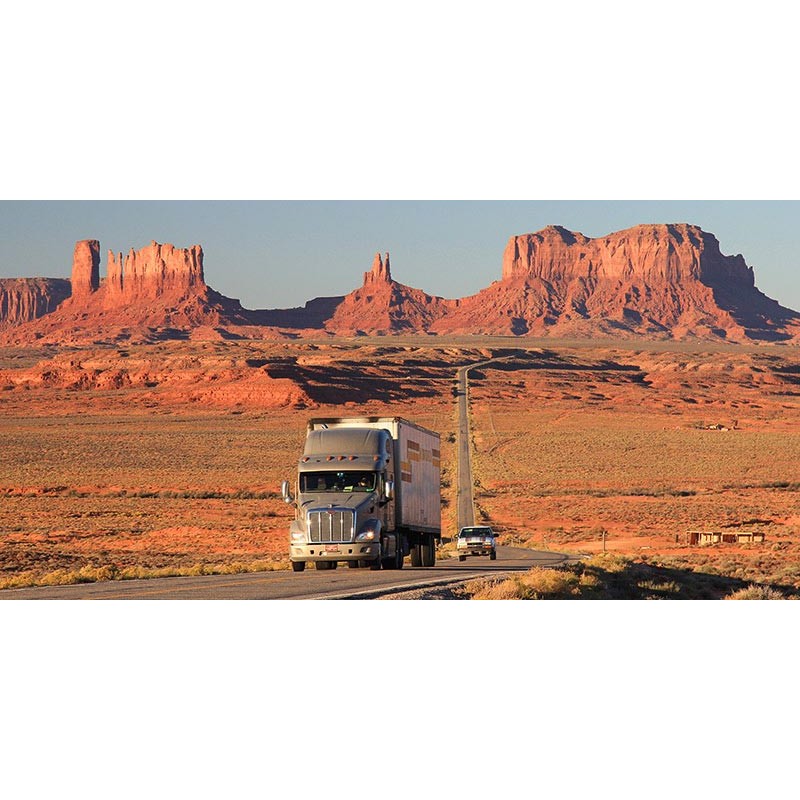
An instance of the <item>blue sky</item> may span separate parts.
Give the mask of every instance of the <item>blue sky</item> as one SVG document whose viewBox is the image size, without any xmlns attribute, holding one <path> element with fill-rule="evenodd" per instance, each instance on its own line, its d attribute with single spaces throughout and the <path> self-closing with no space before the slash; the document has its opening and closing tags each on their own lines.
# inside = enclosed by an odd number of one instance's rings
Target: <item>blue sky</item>
<svg viewBox="0 0 800 800">
<path fill-rule="evenodd" d="M 390 251 L 394 279 L 446 298 L 471 295 L 500 277 L 502 255 L 508 236 L 536 231 L 552 223 L 595 237 L 641 223 L 690 222 L 718 236 L 723 254 L 742 254 L 755 271 L 758 288 L 791 308 L 800 309 L 796 232 L 800 227 L 800 202 L 792 201 L 322 201 L 4 201 L 0 202 L 0 277 L 28 276 L 69 277 L 74 242 L 87 237 L 100 239 L 104 270 L 107 249 L 126 252 L 155 240 L 183 247 L 198 243 L 204 247 L 206 278 L 211 286 L 251 308 L 281 308 L 299 305 L 316 296 L 343 294 L 357 287 L 375 252 Z"/>
</svg>

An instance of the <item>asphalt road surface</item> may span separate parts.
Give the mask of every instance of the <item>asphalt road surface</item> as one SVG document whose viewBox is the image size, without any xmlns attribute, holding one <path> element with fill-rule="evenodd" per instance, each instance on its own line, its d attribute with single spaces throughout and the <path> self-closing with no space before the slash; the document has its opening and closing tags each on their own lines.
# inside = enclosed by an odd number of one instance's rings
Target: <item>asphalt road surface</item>
<svg viewBox="0 0 800 800">
<path fill-rule="evenodd" d="M 285 571 L 231 575 L 168 578 L 122 581 L 112 581 L 57 587 L 42 587 L 0 591 L 0 600 L 43 599 L 92 599 L 115 600 L 129 599 L 238 600 L 281 599 L 371 599 L 385 594 L 431 586 L 452 584 L 478 577 L 530 570 L 533 566 L 551 567 L 566 562 L 569 557 L 558 553 L 500 546 L 496 562 L 484 557 L 470 557 L 464 563 L 453 558 L 438 562 L 434 567 L 373 571 L 366 569 L 350 569 L 340 564 L 337 569 L 316 571 L 312 567 L 301 573 Z"/>
<path fill-rule="evenodd" d="M 456 390 L 458 417 L 457 444 L 457 461 L 458 467 L 457 476 L 457 524 L 458 528 L 475 525 L 474 514 L 473 481 L 471 466 L 471 456 L 470 447 L 471 439 L 469 421 L 469 390 L 468 373 L 473 368 L 488 365 L 494 360 L 479 362 L 461 368 L 457 371 L 456 382 L 457 386 Z"/>
</svg>

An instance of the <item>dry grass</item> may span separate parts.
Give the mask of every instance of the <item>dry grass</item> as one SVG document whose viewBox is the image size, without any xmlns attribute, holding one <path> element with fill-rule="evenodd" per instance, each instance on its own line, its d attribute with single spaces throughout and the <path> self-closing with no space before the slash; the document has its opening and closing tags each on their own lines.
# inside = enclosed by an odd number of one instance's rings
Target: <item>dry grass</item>
<svg viewBox="0 0 800 800">
<path fill-rule="evenodd" d="M 281 561 L 264 560 L 260 561 L 217 563 L 210 564 L 200 563 L 184 567 L 149 568 L 141 566 L 134 566 L 121 568 L 115 564 L 96 566 L 87 565 L 75 570 L 62 569 L 46 572 L 36 570 L 18 573 L 12 576 L 0 579 L 0 589 L 11 589 L 35 586 L 55 586 L 97 582 L 102 581 L 118 581 L 154 578 L 236 574 L 288 570 L 289 566 L 288 558 Z"/>
<path fill-rule="evenodd" d="M 744 589 L 740 589 L 724 598 L 727 600 L 774 600 L 785 599 L 785 594 L 770 587 L 751 585 Z"/>
<path fill-rule="evenodd" d="M 670 566 L 612 554 L 593 556 L 582 562 L 553 569 L 536 568 L 524 574 L 504 579 L 480 579 L 466 584 L 464 595 L 470 599 L 541 600 L 613 600 L 628 599 L 643 600 L 666 599 L 800 599 L 800 588 L 778 587 L 767 584 L 747 583 L 742 579 L 712 572 L 695 571 L 678 565 Z"/>
</svg>

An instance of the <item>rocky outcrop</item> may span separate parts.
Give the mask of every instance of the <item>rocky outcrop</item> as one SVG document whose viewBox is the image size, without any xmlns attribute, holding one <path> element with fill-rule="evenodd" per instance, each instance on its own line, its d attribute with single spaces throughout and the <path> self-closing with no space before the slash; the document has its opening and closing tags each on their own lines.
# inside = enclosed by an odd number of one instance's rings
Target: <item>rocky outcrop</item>
<svg viewBox="0 0 800 800">
<path fill-rule="evenodd" d="M 375 254 L 371 271 L 364 273 L 364 285 L 376 283 L 380 284 L 382 283 L 387 284 L 392 282 L 391 276 L 389 252 L 386 252 L 385 264 L 379 252 Z"/>
<path fill-rule="evenodd" d="M 431 326 L 436 333 L 479 333 L 513 335 L 645 335 L 663 337 L 707 336 L 737 340 L 750 338 L 785 339 L 797 334 L 800 316 L 766 297 L 755 288 L 754 274 L 741 255 L 724 256 L 715 237 L 696 226 L 684 224 L 642 225 L 594 239 L 553 225 L 536 233 L 510 237 L 503 256 L 501 279 L 472 297 L 462 299 L 455 310 Z"/>
<path fill-rule="evenodd" d="M 0 280 L 0 328 L 25 323 L 43 316 L 53 311 L 70 296 L 70 281 L 66 279 L 38 278 L 10 278 Z"/>
<path fill-rule="evenodd" d="M 247 324 L 246 313 L 236 301 L 223 297 L 206 286 L 203 270 L 203 251 L 199 244 L 185 249 L 155 242 L 137 251 L 132 249 L 125 257 L 109 252 L 106 278 L 102 281 L 99 272 L 99 241 L 85 239 L 75 245 L 72 274 L 72 295 L 40 319 L 18 330 L 8 330 L 2 339 L 6 344 L 23 343 L 34 340 L 43 343 L 124 340 L 156 340 L 162 338 L 184 338 L 197 327 L 217 328 L 223 320 L 235 325 Z"/>
<path fill-rule="evenodd" d="M 365 273 L 363 286 L 344 297 L 324 324 L 325 329 L 332 333 L 349 335 L 356 334 L 388 334 L 396 332 L 407 332 L 424 331 L 447 312 L 448 305 L 453 302 L 429 295 L 422 291 L 396 282 L 391 277 L 389 253 L 385 253 L 385 262 L 378 253 L 375 257 L 371 271 Z"/>
<path fill-rule="evenodd" d="M 715 237 L 696 226 L 685 224 L 639 225 L 601 238 L 591 239 L 558 226 L 550 226 L 536 233 L 510 237 L 503 256 L 502 277 L 504 281 L 540 279 L 555 284 L 567 284 L 579 280 L 590 283 L 605 281 L 636 281 L 653 285 L 676 284 L 688 281 L 712 282 L 731 281 L 751 289 L 754 285 L 753 272 L 741 256 L 723 256 Z"/>
<path fill-rule="evenodd" d="M 142 299 L 149 300 L 166 295 L 185 296 L 206 288 L 203 269 L 203 252 L 200 244 L 184 249 L 175 248 L 172 244 L 162 244 L 152 241 L 150 245 L 137 251 L 131 249 L 125 257 L 120 252 L 116 257 L 112 251 L 108 251 L 106 286 L 107 306 Z"/>
<path fill-rule="evenodd" d="M 82 299 L 97 291 L 100 285 L 99 266 L 100 261 L 99 250 L 99 240 L 83 240 L 76 243 L 74 251 L 71 283 L 73 297 Z"/>
</svg>

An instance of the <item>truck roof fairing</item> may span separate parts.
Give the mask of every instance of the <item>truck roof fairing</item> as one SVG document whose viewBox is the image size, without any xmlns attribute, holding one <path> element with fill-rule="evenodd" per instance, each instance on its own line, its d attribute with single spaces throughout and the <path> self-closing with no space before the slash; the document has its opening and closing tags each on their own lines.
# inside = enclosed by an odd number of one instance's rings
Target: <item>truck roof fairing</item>
<svg viewBox="0 0 800 800">
<path fill-rule="evenodd" d="M 306 440 L 303 456 L 300 460 L 300 467 L 304 469 L 382 469 L 389 457 L 389 442 L 391 438 L 389 432 L 385 430 L 353 428 L 333 428 L 309 431 Z"/>
</svg>

